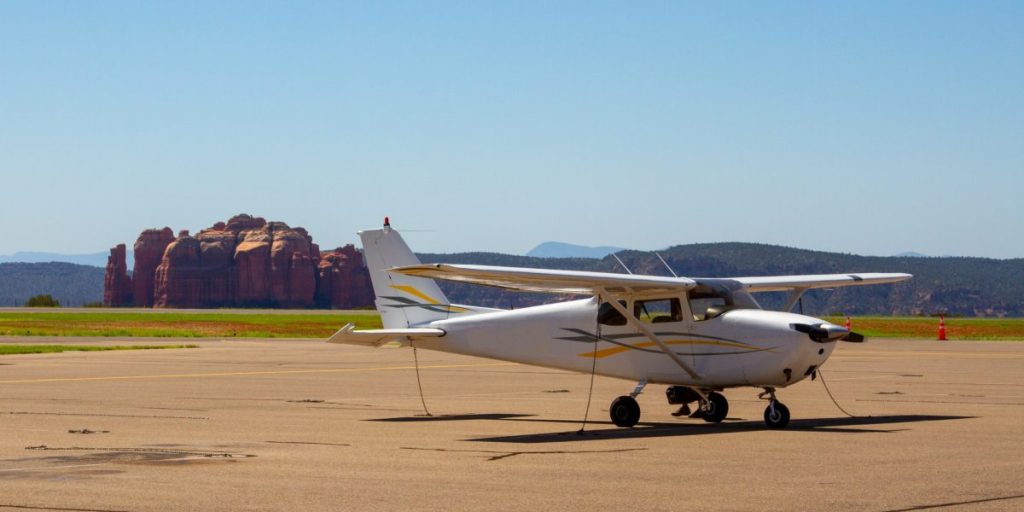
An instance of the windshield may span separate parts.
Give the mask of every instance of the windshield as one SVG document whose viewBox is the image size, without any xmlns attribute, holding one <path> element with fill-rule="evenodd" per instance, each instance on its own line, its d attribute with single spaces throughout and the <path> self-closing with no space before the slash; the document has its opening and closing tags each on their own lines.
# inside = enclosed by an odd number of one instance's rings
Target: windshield
<svg viewBox="0 0 1024 512">
<path fill-rule="evenodd" d="M 735 281 L 707 279 L 709 280 L 698 280 L 698 285 L 694 288 L 689 290 L 687 294 L 694 320 L 701 321 L 712 319 L 727 311 L 734 309 L 761 309 L 756 301 Z M 741 288 L 730 289 L 737 286 Z"/>
</svg>

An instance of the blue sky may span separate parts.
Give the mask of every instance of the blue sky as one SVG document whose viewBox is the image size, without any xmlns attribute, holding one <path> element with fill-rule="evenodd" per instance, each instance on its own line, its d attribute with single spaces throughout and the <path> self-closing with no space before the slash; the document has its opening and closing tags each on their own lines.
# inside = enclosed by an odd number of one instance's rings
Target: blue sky
<svg viewBox="0 0 1024 512">
<path fill-rule="evenodd" d="M 242 211 L 306 227 L 323 247 L 357 241 L 354 232 L 391 216 L 396 227 L 421 230 L 407 237 L 416 250 L 525 252 L 543 240 L 649 249 L 690 242 L 749 241 L 864 254 L 892 254 L 911 249 L 930 254 L 1024 257 L 1024 23 L 1022 2 L 606 2 L 23 2 L 0 2 L 0 184 L 1 254 L 22 250 L 93 253 L 133 239 L 146 226 L 197 230 Z"/>
</svg>

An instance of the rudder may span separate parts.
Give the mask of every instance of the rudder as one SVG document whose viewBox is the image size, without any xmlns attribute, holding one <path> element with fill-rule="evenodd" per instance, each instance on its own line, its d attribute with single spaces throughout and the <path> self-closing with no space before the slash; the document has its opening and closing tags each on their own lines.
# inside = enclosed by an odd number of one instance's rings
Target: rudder
<svg viewBox="0 0 1024 512">
<path fill-rule="evenodd" d="M 424 325 L 432 321 L 447 318 L 454 310 L 463 308 L 454 307 L 450 305 L 447 298 L 434 280 L 388 272 L 389 268 L 421 264 L 419 260 L 404 241 L 400 234 L 386 223 L 383 229 L 361 231 L 359 234 L 363 245 L 364 256 L 376 298 L 375 305 L 381 316 L 383 325 L 385 329 L 405 328 Z"/>
</svg>

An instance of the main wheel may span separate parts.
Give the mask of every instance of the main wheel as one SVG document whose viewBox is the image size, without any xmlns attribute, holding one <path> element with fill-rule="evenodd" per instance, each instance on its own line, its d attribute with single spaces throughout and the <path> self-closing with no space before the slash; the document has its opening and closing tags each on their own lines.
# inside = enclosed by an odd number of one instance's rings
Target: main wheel
<svg viewBox="0 0 1024 512">
<path fill-rule="evenodd" d="M 787 407 L 779 401 L 771 401 L 765 410 L 764 415 L 764 421 L 769 428 L 776 429 L 780 429 L 784 428 L 788 425 L 790 418 L 790 413 Z"/>
<path fill-rule="evenodd" d="M 609 411 L 611 420 L 616 426 L 623 427 L 632 427 L 638 423 L 641 413 L 640 408 L 635 399 L 629 396 L 620 396 L 611 403 Z"/>
<path fill-rule="evenodd" d="M 726 398 L 722 394 L 715 392 L 707 394 L 708 402 L 702 412 L 701 416 L 704 421 L 711 423 L 719 423 L 725 419 L 728 413 L 729 406 Z"/>
</svg>

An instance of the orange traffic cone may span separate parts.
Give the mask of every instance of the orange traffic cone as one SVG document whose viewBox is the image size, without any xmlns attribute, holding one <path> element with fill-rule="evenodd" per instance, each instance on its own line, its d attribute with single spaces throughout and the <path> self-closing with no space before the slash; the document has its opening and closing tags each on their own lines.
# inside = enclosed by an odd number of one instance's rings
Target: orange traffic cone
<svg viewBox="0 0 1024 512">
<path fill-rule="evenodd" d="M 938 335 L 938 341 L 947 341 L 946 328 L 943 315 L 940 315 L 940 319 Z"/>
<path fill-rule="evenodd" d="M 851 320 L 849 316 L 847 316 L 846 319 L 844 326 L 846 330 L 851 331 L 852 329 L 852 325 Z"/>
</svg>

